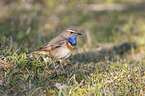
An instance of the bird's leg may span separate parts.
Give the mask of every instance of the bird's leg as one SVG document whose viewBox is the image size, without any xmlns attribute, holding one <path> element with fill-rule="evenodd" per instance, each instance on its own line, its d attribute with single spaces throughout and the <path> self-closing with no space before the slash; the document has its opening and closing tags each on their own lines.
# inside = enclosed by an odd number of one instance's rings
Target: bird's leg
<svg viewBox="0 0 145 96">
<path fill-rule="evenodd" d="M 60 64 L 63 70 L 65 77 L 66 75 L 66 73 L 62 64 L 62 60 L 60 58 Z"/>
<path fill-rule="evenodd" d="M 54 59 L 52 59 L 52 62 L 55 69 L 55 71 L 56 77 L 58 75 L 55 64 Z"/>
</svg>

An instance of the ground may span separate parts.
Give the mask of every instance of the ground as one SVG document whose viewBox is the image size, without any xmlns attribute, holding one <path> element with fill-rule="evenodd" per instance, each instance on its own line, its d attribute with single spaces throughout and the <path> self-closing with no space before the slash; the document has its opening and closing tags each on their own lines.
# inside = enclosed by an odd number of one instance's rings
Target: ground
<svg viewBox="0 0 145 96">
<path fill-rule="evenodd" d="M 144 4 L 143 0 L 130 0 L 126 1 L 122 0 L 107 0 L 103 1 L 99 0 L 98 1 L 86 0 L 75 0 L 71 1 L 67 0 L 35 0 L 37 1 L 31 0 L 18 0 L 12 1 L 7 0 L 3 1 L 0 1 L 0 70 L 0 95 L 60 95 L 65 96 L 70 95 L 72 96 L 77 95 L 87 95 L 91 96 L 96 95 L 130 96 L 132 95 L 141 96 L 145 95 L 145 51 L 145 22 Z M 35 55 L 32 57 L 28 54 L 41 46 L 46 43 L 59 34 L 68 26 L 74 26 L 84 35 L 77 37 L 77 48 L 70 57 L 62 62 L 65 70 L 68 76 L 67 77 L 64 75 L 58 60 L 55 61 L 59 75 L 55 78 L 55 71 L 53 67 L 51 58 L 45 55 Z M 105 4 L 103 5 L 105 8 L 106 4 L 122 4 L 129 7 L 122 10 L 116 10 L 118 7 L 113 10 L 108 9 L 102 10 L 97 10 L 87 9 L 88 4 L 95 4 L 96 7 L 99 4 Z"/>
</svg>

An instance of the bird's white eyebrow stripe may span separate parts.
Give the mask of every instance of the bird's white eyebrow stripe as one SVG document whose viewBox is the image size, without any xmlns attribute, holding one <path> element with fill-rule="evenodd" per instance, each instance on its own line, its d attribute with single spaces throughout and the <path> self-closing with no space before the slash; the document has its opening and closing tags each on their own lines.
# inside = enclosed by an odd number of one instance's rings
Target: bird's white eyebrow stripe
<svg viewBox="0 0 145 96">
<path fill-rule="evenodd" d="M 74 32 L 76 31 L 71 30 L 67 30 L 67 31 Z"/>
</svg>

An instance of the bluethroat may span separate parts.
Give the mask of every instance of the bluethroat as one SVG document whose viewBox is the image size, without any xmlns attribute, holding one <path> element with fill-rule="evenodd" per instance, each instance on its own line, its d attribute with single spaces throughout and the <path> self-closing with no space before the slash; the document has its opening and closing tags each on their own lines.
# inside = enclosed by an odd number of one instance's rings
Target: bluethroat
<svg viewBox="0 0 145 96">
<path fill-rule="evenodd" d="M 60 34 L 54 38 L 52 40 L 41 47 L 36 51 L 30 53 L 45 54 L 51 57 L 52 59 L 53 57 L 53 65 L 55 69 L 56 74 L 57 76 L 57 71 L 55 66 L 54 59 L 57 58 L 55 59 L 60 59 L 60 64 L 65 74 L 66 74 L 66 73 L 61 62 L 61 59 L 65 59 L 68 58 L 76 47 L 77 41 L 76 42 L 76 37 L 79 35 L 81 35 L 81 33 L 79 33 L 77 29 L 73 27 L 70 27 L 66 29 Z"/>
</svg>

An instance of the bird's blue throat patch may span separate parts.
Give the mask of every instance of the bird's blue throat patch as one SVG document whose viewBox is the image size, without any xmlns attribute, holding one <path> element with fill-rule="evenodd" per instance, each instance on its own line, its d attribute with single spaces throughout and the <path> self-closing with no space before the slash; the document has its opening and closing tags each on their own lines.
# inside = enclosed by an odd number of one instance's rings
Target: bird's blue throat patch
<svg viewBox="0 0 145 96">
<path fill-rule="evenodd" d="M 76 43 L 76 39 L 77 35 L 71 35 L 71 37 L 70 35 L 68 39 L 67 39 L 69 43 L 73 46 L 75 46 L 77 42 Z"/>
</svg>

